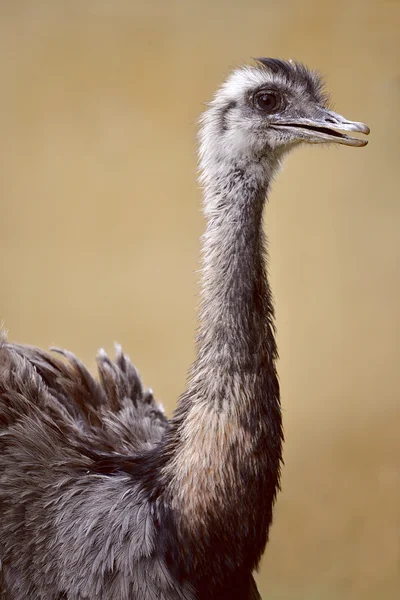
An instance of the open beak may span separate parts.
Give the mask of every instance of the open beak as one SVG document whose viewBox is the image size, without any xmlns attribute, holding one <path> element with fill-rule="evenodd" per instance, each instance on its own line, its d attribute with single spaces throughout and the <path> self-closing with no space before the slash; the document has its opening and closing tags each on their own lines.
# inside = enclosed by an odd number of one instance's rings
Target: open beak
<svg viewBox="0 0 400 600">
<path fill-rule="evenodd" d="M 278 124 L 279 128 L 290 128 L 293 132 L 297 131 L 298 137 L 309 143 L 337 143 L 352 146 L 361 147 L 367 145 L 368 141 L 364 139 L 357 138 L 346 135 L 343 131 L 359 132 L 368 135 L 370 131 L 369 127 L 364 123 L 349 121 L 339 114 L 323 108 L 317 118 L 305 118 L 299 117 L 289 121 L 283 121 Z"/>
</svg>

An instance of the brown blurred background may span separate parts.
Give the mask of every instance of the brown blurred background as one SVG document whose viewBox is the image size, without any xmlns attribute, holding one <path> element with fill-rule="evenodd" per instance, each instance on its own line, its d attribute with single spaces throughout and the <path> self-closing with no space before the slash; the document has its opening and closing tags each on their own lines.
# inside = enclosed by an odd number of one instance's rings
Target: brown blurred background
<svg viewBox="0 0 400 600">
<path fill-rule="evenodd" d="M 13 339 L 46 347 L 53 343 L 73 350 L 93 368 L 96 348 L 120 341 L 170 413 L 182 389 L 193 354 L 199 238 L 204 225 L 200 210 L 200 192 L 196 183 L 196 119 L 217 86 L 233 66 L 260 55 L 296 58 L 324 72 L 338 112 L 369 124 L 372 131 L 368 148 L 306 148 L 294 153 L 277 182 L 265 217 L 271 243 L 271 277 L 276 300 L 281 382 L 286 434 L 283 488 L 277 504 L 271 538 L 258 578 L 265 600 L 369 599 L 389 600 L 400 597 L 400 419 L 399 390 L 400 284 L 399 280 L 400 0 L 338 0 L 331 2 L 285 0 L 143 1 L 135 0 L 0 0 L 0 220 L 0 313 Z"/>
</svg>

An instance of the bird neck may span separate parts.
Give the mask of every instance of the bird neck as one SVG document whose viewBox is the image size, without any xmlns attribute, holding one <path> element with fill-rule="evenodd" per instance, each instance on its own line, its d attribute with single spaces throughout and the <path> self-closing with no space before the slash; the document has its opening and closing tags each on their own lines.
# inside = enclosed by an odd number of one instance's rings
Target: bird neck
<svg viewBox="0 0 400 600">
<path fill-rule="evenodd" d="M 200 379 L 212 388 L 227 372 L 243 374 L 243 370 L 256 368 L 266 331 L 267 318 L 273 314 L 265 268 L 265 237 L 262 226 L 262 217 L 267 191 L 265 168 L 264 164 L 246 166 L 233 163 L 227 167 L 225 175 L 208 184 L 205 189 L 205 211 L 207 226 L 203 239 L 202 258 L 202 301 L 200 311 L 200 324 L 197 345 L 197 356 L 193 370 L 192 385 Z M 221 395 L 212 393 L 209 399 L 221 402 Z"/>
<path fill-rule="evenodd" d="M 188 545 L 190 539 L 210 544 L 204 551 L 205 557 L 223 542 L 224 554 L 229 546 L 254 568 L 265 545 L 272 507 L 278 485 L 282 435 L 278 385 L 275 367 L 276 347 L 273 332 L 273 310 L 270 292 L 266 276 L 264 235 L 262 225 L 262 216 L 271 170 L 267 162 L 257 164 L 232 161 L 227 164 L 218 164 L 214 176 L 206 178 L 204 192 L 207 226 L 203 241 L 202 300 L 196 358 L 192 367 L 187 389 L 179 401 L 166 442 L 167 463 L 163 472 L 167 477 L 167 495 L 170 506 L 179 519 L 179 527 Z M 228 524 L 228 528 L 221 530 L 221 524 Z"/>
</svg>

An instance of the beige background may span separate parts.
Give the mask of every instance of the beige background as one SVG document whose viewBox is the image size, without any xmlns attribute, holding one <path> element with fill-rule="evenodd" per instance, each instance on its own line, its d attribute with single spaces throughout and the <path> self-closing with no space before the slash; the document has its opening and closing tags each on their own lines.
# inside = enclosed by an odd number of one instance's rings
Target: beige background
<svg viewBox="0 0 400 600">
<path fill-rule="evenodd" d="M 263 597 L 272 600 L 356 599 L 392 600 L 400 594 L 400 488 L 399 383 L 400 289 L 399 278 L 400 0 L 273 1 L 229 0 L 210 1 L 132 0 L 0 0 L 0 253 L 0 318 L 4 318 L 12 339 L 44 346 L 54 343 L 74 350 L 93 368 L 96 348 L 120 341 L 170 412 L 184 386 L 186 370 L 193 356 L 199 239 L 203 226 L 196 175 L 195 121 L 218 84 L 234 65 L 260 55 L 296 58 L 324 72 L 338 112 L 369 124 L 372 131 L 368 148 L 306 148 L 292 155 L 277 182 L 265 219 L 271 242 L 271 277 L 276 299 L 281 382 L 286 434 L 284 475 L 269 546 L 262 563 L 259 579 Z"/>
</svg>

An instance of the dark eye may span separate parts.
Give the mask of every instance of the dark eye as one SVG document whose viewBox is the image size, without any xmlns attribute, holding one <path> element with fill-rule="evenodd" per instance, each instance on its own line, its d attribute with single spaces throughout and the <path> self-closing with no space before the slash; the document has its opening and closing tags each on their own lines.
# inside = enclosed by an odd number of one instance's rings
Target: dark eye
<svg viewBox="0 0 400 600">
<path fill-rule="evenodd" d="M 255 94 L 254 100 L 256 107 L 261 111 L 270 113 L 277 112 L 280 108 L 282 104 L 282 100 L 280 96 L 276 92 L 268 91 L 260 91 Z"/>
</svg>

